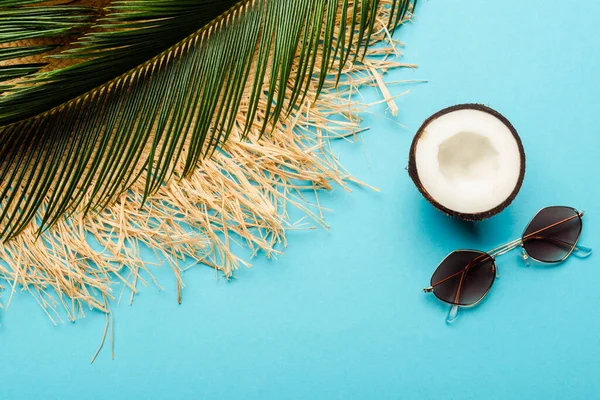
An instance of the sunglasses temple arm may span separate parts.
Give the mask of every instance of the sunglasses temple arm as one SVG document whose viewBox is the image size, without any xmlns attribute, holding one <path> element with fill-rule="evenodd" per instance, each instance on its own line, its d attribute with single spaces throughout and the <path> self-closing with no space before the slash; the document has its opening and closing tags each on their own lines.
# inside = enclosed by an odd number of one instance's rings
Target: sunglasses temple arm
<svg viewBox="0 0 600 400">
<path fill-rule="evenodd" d="M 573 255 L 580 258 L 585 258 L 589 257 L 592 253 L 593 252 L 592 248 L 583 246 L 584 245 L 577 244 L 574 248 L 572 252 Z"/>
<path fill-rule="evenodd" d="M 457 305 L 451 305 L 447 316 L 446 323 L 451 324 L 457 319 L 459 310 L 459 306 Z"/>
<path fill-rule="evenodd" d="M 588 247 L 584 246 L 580 244 L 576 244 L 572 249 L 571 254 L 579 258 L 585 258 L 589 257 L 592 253 L 592 249 Z M 547 241 L 557 246 L 570 249 L 573 245 L 570 243 L 556 239 L 540 236 L 539 238 L 538 236 L 526 239 L 526 241 L 531 240 L 542 240 Z M 523 247 L 523 252 L 521 257 L 526 264 L 529 265 L 529 256 Z"/>
</svg>

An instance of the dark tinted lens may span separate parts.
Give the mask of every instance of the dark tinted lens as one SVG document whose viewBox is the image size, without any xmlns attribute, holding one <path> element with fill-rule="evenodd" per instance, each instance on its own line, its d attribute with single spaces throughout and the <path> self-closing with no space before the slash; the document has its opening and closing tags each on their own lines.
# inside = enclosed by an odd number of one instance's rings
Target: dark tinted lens
<svg viewBox="0 0 600 400">
<path fill-rule="evenodd" d="M 523 235 L 523 245 L 529 256 L 540 261 L 547 262 L 556 262 L 564 260 L 567 255 L 571 252 L 579 237 L 582 226 L 581 219 L 578 212 L 574 208 L 557 206 L 545 208 L 538 213 L 527 227 Z"/>
<path fill-rule="evenodd" d="M 495 269 L 494 260 L 486 253 L 475 251 L 455 251 L 448 256 L 439 266 L 432 276 L 431 283 L 435 295 L 441 300 L 451 304 L 464 305 L 473 305 L 483 298 L 489 290 L 492 285 L 495 278 Z"/>
</svg>

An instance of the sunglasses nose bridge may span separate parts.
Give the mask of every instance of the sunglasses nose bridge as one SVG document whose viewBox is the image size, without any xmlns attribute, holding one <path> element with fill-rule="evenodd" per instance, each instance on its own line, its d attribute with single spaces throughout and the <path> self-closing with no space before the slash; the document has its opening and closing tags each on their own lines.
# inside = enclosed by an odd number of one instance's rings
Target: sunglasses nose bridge
<svg viewBox="0 0 600 400">
<path fill-rule="evenodd" d="M 522 253 L 520 257 L 522 259 L 526 266 L 529 266 L 530 264 L 530 257 L 523 245 L 521 245 L 522 251 Z"/>
<path fill-rule="evenodd" d="M 498 257 L 507 253 L 520 246 L 522 247 L 523 245 L 523 240 L 524 239 L 521 238 L 514 240 L 504 245 L 488 251 L 488 253 L 494 260 Z"/>
</svg>

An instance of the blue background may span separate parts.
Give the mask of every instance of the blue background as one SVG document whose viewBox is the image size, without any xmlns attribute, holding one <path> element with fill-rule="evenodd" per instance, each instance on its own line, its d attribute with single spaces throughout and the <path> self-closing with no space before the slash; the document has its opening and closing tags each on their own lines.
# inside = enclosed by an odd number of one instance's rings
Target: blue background
<svg viewBox="0 0 600 400">
<path fill-rule="evenodd" d="M 413 399 L 600 398 L 600 340 L 600 253 L 587 260 L 572 259 L 558 267 L 522 266 L 513 252 L 500 260 L 501 277 L 486 300 L 477 307 L 462 312 L 454 326 L 444 324 L 447 307 L 420 291 L 441 259 L 454 248 L 488 249 L 518 236 L 532 215 L 544 205 L 564 204 L 587 210 L 581 242 L 600 250 L 600 190 L 598 184 L 600 141 L 598 122 L 600 78 L 599 1 L 587 0 L 572 6 L 560 0 L 420 0 L 415 23 L 402 29 L 397 36 L 407 43 L 405 61 L 421 65 L 418 71 L 393 71 L 385 79 L 427 79 L 430 83 L 411 86 L 412 93 L 399 99 L 401 128 L 395 123 L 368 113 L 364 124 L 371 127 L 363 145 L 336 144 L 344 163 L 360 178 L 383 190 L 379 194 L 359 188 L 349 195 L 338 189 L 321 200 L 335 211 L 327 216 L 334 230 L 291 233 L 288 252 L 276 262 L 256 258 L 254 268 L 238 271 L 236 281 L 217 280 L 211 270 L 199 268 L 185 274 L 184 304 L 176 306 L 174 282 L 166 265 L 157 274 L 166 291 L 146 287 L 131 307 L 124 303 L 114 308 L 116 360 L 110 360 L 110 351 L 103 351 L 94 365 L 87 364 L 101 337 L 105 318 L 96 312 L 72 325 L 53 326 L 28 294 L 18 294 L 9 311 L 0 315 L 1 398 L 160 398 Z M 411 138 L 423 120 L 438 109 L 461 102 L 480 102 L 496 108 L 511 120 L 521 134 L 529 160 L 525 183 L 514 204 L 499 216 L 478 225 L 464 225 L 440 214 L 421 198 L 404 170 Z M 369 100 L 378 98 L 375 89 L 363 91 Z M 405 91 L 407 85 L 392 86 L 393 94 Z M 384 106 L 373 108 L 373 113 L 385 113 Z"/>
</svg>

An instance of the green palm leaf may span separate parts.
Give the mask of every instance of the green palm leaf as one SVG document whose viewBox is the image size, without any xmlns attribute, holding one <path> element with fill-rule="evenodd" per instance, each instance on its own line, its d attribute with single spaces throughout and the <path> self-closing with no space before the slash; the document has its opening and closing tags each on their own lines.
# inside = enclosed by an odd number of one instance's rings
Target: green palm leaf
<svg viewBox="0 0 600 400">
<path fill-rule="evenodd" d="M 0 237 L 5 240 L 15 236 L 34 220 L 42 230 L 76 209 L 86 212 L 102 209 L 140 178 L 145 180 L 145 197 L 149 196 L 174 175 L 182 177 L 192 173 L 202 158 L 208 156 L 229 138 L 243 99 L 248 99 L 244 131 L 259 123 L 263 133 L 301 100 L 309 87 L 311 77 L 317 74 L 320 89 L 329 73 L 336 70 L 340 75 L 345 63 L 361 61 L 361 46 L 367 45 L 375 23 L 379 0 L 146 0 L 106 1 L 106 7 L 55 3 L 51 5 L 35 0 L 2 0 L 0 7 Z M 416 0 L 394 0 L 391 6 L 389 26 L 394 28 Z M 267 97 L 267 118 L 257 120 L 256 111 L 261 96 Z M 174 170 L 175 161 L 186 160 L 182 171 Z"/>
</svg>

